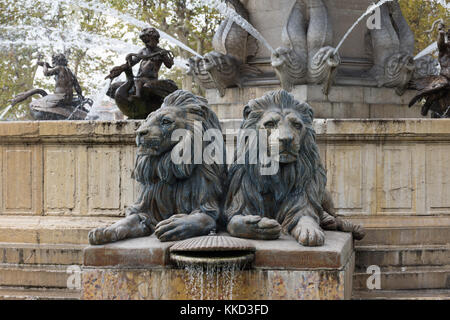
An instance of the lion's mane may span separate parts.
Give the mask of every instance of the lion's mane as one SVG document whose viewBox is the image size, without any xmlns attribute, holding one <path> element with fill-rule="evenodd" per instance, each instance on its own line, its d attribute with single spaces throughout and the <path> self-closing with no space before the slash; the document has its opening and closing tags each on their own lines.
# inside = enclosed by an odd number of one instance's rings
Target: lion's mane
<svg viewBox="0 0 450 320">
<path fill-rule="evenodd" d="M 153 229 L 157 223 L 175 214 L 189 214 L 193 212 L 202 212 L 208 214 L 217 221 L 221 215 L 220 208 L 220 197 L 223 193 L 223 184 L 226 179 L 226 169 L 224 165 L 215 163 L 208 165 L 203 162 L 195 165 L 193 160 L 188 164 L 175 164 L 171 161 L 171 150 L 161 155 L 153 156 L 137 153 L 135 165 L 132 176 L 140 185 L 140 192 L 137 202 L 127 210 L 127 215 L 131 214 L 142 213 L 149 216 L 146 223 Z M 207 100 L 186 91 L 178 90 L 165 98 L 162 108 L 175 107 L 179 110 L 189 132 L 193 133 L 195 120 L 201 122 L 203 132 L 209 129 L 216 129 L 221 130 L 220 123 L 216 115 L 208 106 Z M 181 140 L 178 144 L 186 144 L 192 135 Z M 147 119 L 156 115 L 158 110 L 149 115 Z M 217 140 L 213 143 L 222 143 Z M 193 140 L 190 145 L 193 146 Z"/>
<path fill-rule="evenodd" d="M 276 108 L 282 111 L 286 109 L 293 109 L 302 120 L 306 131 L 303 137 L 297 161 L 287 164 L 281 164 L 277 174 L 266 176 L 260 174 L 260 164 L 240 164 L 234 163 L 229 169 L 229 187 L 224 211 L 229 222 L 234 215 L 259 215 L 275 219 L 282 225 L 284 232 L 289 232 L 294 228 L 301 216 L 306 215 L 312 216 L 319 224 L 322 211 L 322 201 L 324 196 L 326 183 L 326 174 L 321 162 L 313 127 L 313 110 L 308 104 L 299 102 L 290 94 L 284 90 L 269 93 L 259 99 L 251 100 L 244 110 L 244 120 L 240 129 L 256 129 L 257 123 L 268 110 Z M 247 144 L 244 151 L 248 153 L 249 146 Z"/>
</svg>

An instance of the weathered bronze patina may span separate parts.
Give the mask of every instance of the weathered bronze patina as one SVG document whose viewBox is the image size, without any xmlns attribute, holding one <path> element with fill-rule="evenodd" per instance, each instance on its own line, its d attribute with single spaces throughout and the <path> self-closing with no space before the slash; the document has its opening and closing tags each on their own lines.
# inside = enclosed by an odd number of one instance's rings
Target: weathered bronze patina
<svg viewBox="0 0 450 320">
<path fill-rule="evenodd" d="M 55 54 L 52 58 L 52 66 L 46 62 L 39 61 L 38 65 L 43 67 L 44 76 L 54 76 L 56 82 L 54 94 L 48 94 L 44 89 L 32 89 L 16 96 L 11 102 L 13 106 L 23 101 L 36 94 L 39 94 L 43 97 L 35 100 L 30 103 L 30 113 L 35 120 L 83 120 L 87 117 L 88 110 L 83 107 L 87 104 L 92 106 L 93 102 L 89 99 L 85 99 L 82 94 L 82 90 L 76 77 L 68 67 L 68 62 L 64 54 Z M 75 99 L 73 93 L 74 89 L 77 94 Z"/>
<path fill-rule="evenodd" d="M 158 74 L 163 64 L 170 69 L 174 63 L 174 58 L 172 52 L 158 47 L 160 36 L 158 31 L 154 28 L 145 28 L 140 35 L 140 39 L 144 42 L 145 48 L 141 49 L 137 54 L 133 53 L 127 55 L 125 64 L 113 68 L 105 79 L 114 79 L 125 71 L 127 81 L 113 82 L 108 91 L 107 95 L 114 99 L 122 113 L 132 119 L 145 119 L 152 112 L 160 107 L 165 97 L 178 89 L 177 85 L 171 80 L 158 80 Z M 132 67 L 140 62 L 140 66 L 137 76 L 133 75 Z"/>
<path fill-rule="evenodd" d="M 172 150 L 176 147 L 186 151 L 194 145 L 194 132 L 197 123 L 203 131 L 211 129 L 221 130 L 219 121 L 213 111 L 209 108 L 206 100 L 186 91 L 179 90 L 166 97 L 161 108 L 150 114 L 137 132 L 137 139 L 138 151 L 133 176 L 135 180 L 141 184 L 141 192 L 136 203 L 126 211 L 127 217 L 108 227 L 94 230 L 89 233 L 89 240 L 91 244 L 102 244 L 130 238 L 148 236 L 154 233 L 162 241 L 181 240 L 196 236 L 207 235 L 212 231 L 217 229 L 217 223 L 220 217 L 219 198 L 223 192 L 223 184 L 226 179 L 224 165 L 215 163 L 209 164 L 203 163 L 197 164 L 192 160 L 177 164 L 172 161 Z M 185 134 L 180 141 L 172 141 L 172 133 L 176 130 L 184 130 Z M 216 141 L 218 148 L 223 148 L 223 141 Z"/>
<path fill-rule="evenodd" d="M 419 93 L 413 98 L 409 104 L 410 107 L 420 100 L 425 99 L 425 102 L 420 113 L 425 117 L 431 109 L 431 118 L 450 118 L 450 29 L 448 29 L 446 33 L 444 24 L 441 20 L 438 25 L 438 29 L 439 33 L 437 43 L 439 51 L 439 61 L 441 68 L 440 74 L 435 76 L 429 76 L 418 79 L 414 82 L 415 88 L 419 90 Z"/>
<path fill-rule="evenodd" d="M 313 120 L 313 110 L 307 103 L 296 101 L 293 96 L 284 90 L 269 93 L 259 99 L 251 100 L 244 109 L 244 120 L 241 126 L 241 133 L 248 129 L 268 131 L 267 149 L 272 151 L 274 143 L 278 144 L 278 159 L 279 169 L 270 174 L 262 174 L 261 168 L 265 166 L 259 159 L 257 164 L 251 164 L 246 160 L 244 164 L 235 161 L 228 173 L 230 182 L 224 210 L 228 220 L 227 229 L 231 235 L 244 238 L 268 240 L 277 239 L 282 231 L 290 234 L 301 244 L 307 246 L 323 246 L 325 238 L 323 229 L 352 232 L 355 239 L 362 239 L 364 232 L 363 228 L 333 216 L 335 212 L 331 197 L 325 188 L 327 180 L 315 139 L 315 132 L 312 126 Z M 250 158 L 252 144 L 247 142 L 245 146 L 246 159 Z M 271 137 L 278 133 L 276 140 Z M 263 142 L 259 137 L 258 146 Z"/>
</svg>

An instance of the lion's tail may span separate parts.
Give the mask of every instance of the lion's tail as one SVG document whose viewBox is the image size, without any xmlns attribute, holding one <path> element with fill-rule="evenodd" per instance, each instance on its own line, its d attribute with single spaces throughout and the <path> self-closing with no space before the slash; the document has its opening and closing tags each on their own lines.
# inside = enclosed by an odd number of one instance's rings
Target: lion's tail
<svg viewBox="0 0 450 320">
<path fill-rule="evenodd" d="M 351 232 L 354 239 L 359 240 L 363 239 L 366 233 L 363 227 L 359 225 L 354 224 L 337 216 L 331 196 L 328 190 L 326 190 L 322 204 L 323 210 L 322 215 L 320 218 L 321 223 L 321 227 L 325 230 L 332 230 L 346 232 Z"/>
<path fill-rule="evenodd" d="M 354 239 L 359 240 L 363 239 L 366 233 L 364 228 L 360 225 L 353 224 L 353 223 L 347 220 L 342 219 L 338 217 L 334 217 L 326 212 L 323 212 L 321 219 L 320 226 L 325 230 L 330 230 L 346 232 L 351 232 Z"/>
</svg>

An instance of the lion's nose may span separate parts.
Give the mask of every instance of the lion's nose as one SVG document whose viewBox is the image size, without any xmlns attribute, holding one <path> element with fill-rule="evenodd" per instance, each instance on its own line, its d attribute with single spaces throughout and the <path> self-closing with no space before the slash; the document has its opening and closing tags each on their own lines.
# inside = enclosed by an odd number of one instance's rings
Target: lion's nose
<svg viewBox="0 0 450 320">
<path fill-rule="evenodd" d="M 143 131 L 139 131 L 138 134 L 140 136 L 144 136 L 148 134 L 150 132 L 147 130 L 141 130 Z"/>
<path fill-rule="evenodd" d="M 150 140 L 145 140 L 144 143 L 149 146 L 152 147 L 158 147 L 161 143 L 159 139 L 148 139 Z"/>
<path fill-rule="evenodd" d="M 279 138 L 280 143 L 283 147 L 287 147 L 290 146 L 293 140 L 293 136 L 291 135 L 281 135 Z"/>
</svg>

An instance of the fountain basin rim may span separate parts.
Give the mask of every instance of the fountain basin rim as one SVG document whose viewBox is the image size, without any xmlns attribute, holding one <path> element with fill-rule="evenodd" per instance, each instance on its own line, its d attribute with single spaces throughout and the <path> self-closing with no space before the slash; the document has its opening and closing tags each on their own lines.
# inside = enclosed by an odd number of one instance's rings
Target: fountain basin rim
<svg viewBox="0 0 450 320">
<path fill-rule="evenodd" d="M 256 250 L 255 246 L 249 241 L 244 239 L 228 236 L 214 235 L 209 236 L 204 236 L 196 237 L 184 240 L 176 243 L 170 247 L 169 251 L 172 253 L 180 253 L 211 252 L 211 253 L 218 252 L 255 252 Z"/>
<path fill-rule="evenodd" d="M 212 266 L 216 267 L 225 266 L 235 266 L 241 268 L 251 265 L 255 257 L 255 253 L 246 253 L 242 255 L 226 256 L 220 257 L 222 256 L 209 257 L 211 256 L 194 256 L 184 255 L 177 253 L 171 253 L 170 257 L 171 261 L 175 263 L 178 267 L 191 266 Z"/>
</svg>

